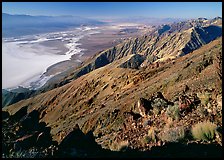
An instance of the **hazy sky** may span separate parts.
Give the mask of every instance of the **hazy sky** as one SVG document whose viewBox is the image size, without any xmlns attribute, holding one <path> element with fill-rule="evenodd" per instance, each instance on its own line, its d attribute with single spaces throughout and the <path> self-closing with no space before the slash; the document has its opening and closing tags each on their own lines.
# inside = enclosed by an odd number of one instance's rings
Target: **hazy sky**
<svg viewBox="0 0 224 160">
<path fill-rule="evenodd" d="M 150 17 L 167 18 L 196 18 L 200 17 L 213 18 L 217 16 L 222 16 L 222 2 L 2 2 L 2 13 L 17 14 L 40 15 L 47 15 L 51 16 L 58 15 L 72 15 L 85 17 L 98 18 L 118 18 L 138 16 Z"/>
</svg>

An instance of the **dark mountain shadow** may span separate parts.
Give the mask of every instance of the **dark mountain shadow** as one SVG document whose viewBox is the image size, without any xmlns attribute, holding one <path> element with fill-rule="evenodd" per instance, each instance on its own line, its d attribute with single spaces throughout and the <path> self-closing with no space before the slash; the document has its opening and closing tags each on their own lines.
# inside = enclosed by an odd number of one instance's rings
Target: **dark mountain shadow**
<svg viewBox="0 0 224 160">
<path fill-rule="evenodd" d="M 197 49 L 202 46 L 202 45 L 207 44 L 221 36 L 222 36 L 222 28 L 218 26 L 216 26 L 210 25 L 212 26 L 204 27 L 195 27 L 195 32 L 192 32 L 191 39 L 188 43 L 182 50 L 185 53 L 181 54 L 183 55 L 187 54 Z M 199 36 L 200 42 L 198 39 Z M 196 44 L 198 45 L 195 45 Z"/>
<path fill-rule="evenodd" d="M 34 147 L 38 150 L 40 150 L 39 154 L 40 153 L 45 149 L 52 145 L 57 145 L 57 143 L 53 140 L 50 132 L 51 128 L 47 126 L 48 125 L 44 122 L 39 122 L 39 118 L 40 114 L 37 110 L 35 110 L 27 114 L 27 110 L 28 106 L 24 106 L 26 107 L 23 107 L 13 115 L 10 116 L 8 112 L 3 112 L 2 110 L 2 114 L 7 118 L 2 119 L 2 146 L 4 146 L 4 149 L 2 153 L 6 155 L 10 154 L 10 150 L 12 152 L 25 152 Z"/>
<path fill-rule="evenodd" d="M 14 114 L 10 116 L 10 120 L 13 121 L 18 121 L 27 114 L 27 110 L 28 106 L 25 106 L 23 107 L 18 111 Z"/>
<path fill-rule="evenodd" d="M 104 153 L 104 149 L 100 148 L 102 147 L 96 143 L 92 132 L 87 132 L 89 133 L 85 134 L 80 130 L 78 125 L 76 125 L 73 131 L 68 134 L 62 141 L 59 145 L 58 147 L 58 151 L 55 153 L 54 157 L 61 157 L 59 158 L 66 157 L 97 157 L 97 155 L 101 155 Z"/>
<path fill-rule="evenodd" d="M 210 40 L 211 41 L 217 38 L 218 37 L 222 36 L 222 27 L 216 26 L 210 25 L 212 26 L 204 27 L 204 29 L 208 34 L 209 32 Z"/>
<path fill-rule="evenodd" d="M 168 25 L 164 25 L 161 29 L 158 30 L 158 34 L 160 35 L 169 30 L 170 29 L 172 28 Z"/>
</svg>

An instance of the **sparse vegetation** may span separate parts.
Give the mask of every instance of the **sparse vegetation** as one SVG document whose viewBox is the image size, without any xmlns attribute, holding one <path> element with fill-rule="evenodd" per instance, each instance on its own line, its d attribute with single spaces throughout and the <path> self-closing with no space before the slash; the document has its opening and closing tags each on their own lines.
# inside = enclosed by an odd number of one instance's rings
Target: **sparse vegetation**
<svg viewBox="0 0 224 160">
<path fill-rule="evenodd" d="M 215 64 L 216 72 L 218 78 L 216 82 L 217 87 L 218 91 L 219 92 L 222 87 L 221 88 L 222 84 L 222 52 L 221 51 L 217 52 L 215 55 L 214 53 L 214 57 L 213 61 L 214 61 L 213 63 Z"/>
<path fill-rule="evenodd" d="M 151 140 L 149 136 L 147 135 L 145 135 L 142 140 L 142 144 L 144 145 L 149 143 Z"/>
<path fill-rule="evenodd" d="M 199 98 L 201 102 L 201 104 L 206 106 L 208 103 L 210 99 L 211 95 L 212 94 L 208 92 L 205 92 L 201 93 L 197 93 L 197 95 Z"/>
<path fill-rule="evenodd" d="M 172 128 L 166 128 L 161 132 L 159 133 L 159 137 L 162 141 L 171 142 L 177 142 L 181 140 L 185 137 L 185 131 L 183 127 L 176 127 Z"/>
<path fill-rule="evenodd" d="M 175 104 L 174 106 L 169 105 L 166 111 L 166 115 L 174 120 L 178 120 L 180 117 L 179 113 L 180 115 L 179 106 Z"/>
<path fill-rule="evenodd" d="M 156 135 L 155 130 L 152 126 L 148 131 L 148 136 L 150 139 L 151 140 L 154 142 L 156 142 Z"/>
<path fill-rule="evenodd" d="M 153 114 L 156 115 L 160 114 L 161 110 L 166 107 L 167 107 L 167 102 L 159 98 L 156 98 L 152 104 L 153 109 L 152 110 Z"/>
<path fill-rule="evenodd" d="M 220 111 L 221 113 L 222 109 L 222 95 L 220 94 L 219 95 L 218 94 L 216 99 L 217 103 L 217 107 L 218 111 Z"/>
<path fill-rule="evenodd" d="M 160 113 L 160 109 L 158 107 L 154 107 L 152 111 L 154 115 L 158 115 Z"/>
<path fill-rule="evenodd" d="M 194 139 L 199 140 L 209 141 L 214 139 L 215 138 L 215 134 L 217 126 L 217 125 L 208 121 L 203 122 L 199 123 L 194 126 L 193 126 L 191 131 L 194 138 Z"/>
<path fill-rule="evenodd" d="M 208 113 L 206 109 L 201 105 L 197 107 L 197 110 L 199 114 L 203 117 L 207 115 Z"/>
<path fill-rule="evenodd" d="M 109 146 L 112 151 L 125 151 L 127 148 L 129 144 L 129 142 L 127 141 L 122 141 L 118 142 L 116 141 Z"/>
</svg>

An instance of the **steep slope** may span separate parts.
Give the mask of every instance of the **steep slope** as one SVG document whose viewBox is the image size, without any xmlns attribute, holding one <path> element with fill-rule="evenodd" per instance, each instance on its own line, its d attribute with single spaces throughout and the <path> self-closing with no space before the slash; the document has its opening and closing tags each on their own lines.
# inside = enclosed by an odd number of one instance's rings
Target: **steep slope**
<svg viewBox="0 0 224 160">
<path fill-rule="evenodd" d="M 170 25 L 163 25 L 150 33 L 141 37 L 128 40 L 120 44 L 106 50 L 96 55 L 90 60 L 89 60 L 82 66 L 74 71 L 66 71 L 54 77 L 47 82 L 41 89 L 41 90 L 45 91 L 56 87 L 61 86 L 69 82 L 73 79 L 75 79 L 95 69 L 99 68 L 128 55 L 135 54 L 141 55 L 144 60 L 143 64 L 141 59 L 138 63 L 139 65 L 135 67 L 141 66 L 142 67 L 157 61 L 163 61 L 176 58 L 182 56 L 191 52 L 210 42 L 218 37 L 222 36 L 222 29 L 218 26 L 211 25 L 214 23 L 206 21 L 201 21 L 201 18 L 196 20 L 174 23 Z"/>
<path fill-rule="evenodd" d="M 124 42 L 101 52 L 85 62 L 83 65 L 76 69 L 72 68 L 61 73 L 57 75 L 52 78 L 42 87 L 36 91 L 32 93 L 32 96 L 39 94 L 64 85 L 79 77 L 88 73 L 96 69 L 104 66 L 125 56 L 133 54 L 137 54 L 139 58 L 128 62 L 128 66 L 126 63 L 126 67 L 136 68 L 143 67 L 156 62 L 168 61 L 187 54 L 221 36 L 222 34 L 222 30 L 220 26 L 215 26 L 216 22 L 219 21 L 219 18 L 208 20 L 199 18 L 199 19 L 175 23 L 168 25 L 163 25 L 148 34 L 141 37 L 136 38 L 124 41 Z M 9 102 L 5 104 L 12 104 L 12 102 Z"/>
<path fill-rule="evenodd" d="M 52 134 L 54 140 L 60 143 L 73 129 L 77 123 L 85 134 L 91 130 L 99 143 L 105 148 L 114 149 L 112 144 L 128 140 L 128 146 L 132 148 L 145 149 L 150 149 L 148 145 L 140 142 L 148 132 L 150 125 L 143 127 L 143 124 L 146 119 L 141 116 L 134 120 L 130 120 L 131 116 L 130 113 L 141 114 L 136 104 L 140 98 L 149 99 L 155 93 L 159 91 L 170 101 L 176 102 L 179 95 L 184 92 L 188 93 L 188 96 L 195 94 L 201 94 L 206 91 L 213 95 L 210 97 L 211 101 L 209 111 L 206 116 L 201 116 L 197 108 L 198 104 L 190 113 L 182 115 L 180 120 L 172 124 L 175 126 L 185 126 L 187 130 L 193 125 L 205 119 L 215 122 L 219 127 L 222 126 L 222 116 L 217 104 L 219 104 L 216 97 L 220 95 L 220 86 L 217 86 L 218 75 L 218 71 L 215 60 L 217 55 L 222 52 L 222 40 L 218 39 L 189 54 L 172 61 L 165 63 L 160 63 L 158 67 L 149 66 L 140 70 L 119 67 L 132 59 L 135 55 L 133 54 L 126 56 L 107 65 L 82 76 L 61 87 L 52 90 L 3 108 L 2 110 L 7 111 L 11 114 L 14 114 L 24 107 L 28 105 L 27 112 L 29 113 L 36 109 L 40 114 L 39 118 L 41 122 L 45 122 L 51 129 L 50 133 Z M 152 119 L 153 125 L 157 126 L 158 130 L 158 135 L 162 134 L 164 130 L 164 123 L 168 123 L 162 113 L 155 116 L 153 113 Z M 152 143 L 149 145 L 156 146 L 161 145 L 161 140 L 160 143 Z M 137 124 L 137 128 L 131 124 L 133 123 Z M 137 137 L 132 137 L 136 133 Z"/>
</svg>

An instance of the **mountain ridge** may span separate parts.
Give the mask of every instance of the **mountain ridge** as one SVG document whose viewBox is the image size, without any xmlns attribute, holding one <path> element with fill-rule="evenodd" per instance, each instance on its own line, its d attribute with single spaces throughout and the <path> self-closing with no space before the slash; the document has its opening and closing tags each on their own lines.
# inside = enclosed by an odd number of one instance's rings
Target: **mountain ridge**
<svg viewBox="0 0 224 160">
<path fill-rule="evenodd" d="M 196 29 L 191 29 L 191 26 L 186 26 L 191 30 L 190 34 L 185 28 L 183 33 L 178 32 L 178 25 L 183 23 L 181 22 L 178 23 L 174 23 L 174 27 L 173 25 L 172 28 L 177 28 L 171 31 L 171 35 L 168 33 L 163 33 L 164 35 L 158 35 L 157 30 L 156 30 L 148 35 L 142 36 L 142 37 L 124 41 L 123 43 L 101 52 L 93 57 L 92 59 L 87 61 L 84 65 L 78 68 L 75 72 L 69 74 L 73 74 L 73 76 L 68 76 L 66 83 L 61 84 L 65 84 L 71 80 L 83 75 L 95 69 L 103 66 L 127 55 L 132 54 L 138 54 L 144 56 L 145 60 L 141 66 L 142 67 L 145 65 L 158 61 L 170 59 L 174 59 L 177 57 L 187 54 L 192 51 L 213 40 L 221 35 L 221 28 L 215 27 L 217 33 L 214 38 L 210 36 L 214 33 L 212 31 L 208 32 L 203 30 L 203 28 Z M 43 88 L 47 85 L 52 84 L 58 83 L 57 77 L 53 77 Z M 204 37 L 199 37 L 197 36 L 204 33 Z M 177 46 L 176 48 L 172 48 L 172 46 Z M 197 33 L 202 30 L 203 32 Z M 168 46 L 167 43 L 171 43 Z M 188 23 L 184 26 L 189 25 Z M 186 42 L 183 41 L 186 39 Z M 184 45 L 181 43 L 185 43 Z M 60 77 L 60 74 L 58 76 Z"/>
<path fill-rule="evenodd" d="M 171 61 L 177 57 L 185 55 L 202 46 L 221 36 L 222 34 L 222 29 L 218 26 L 212 24 L 220 21 L 220 17 L 209 20 L 205 20 L 200 18 L 191 20 L 164 25 L 158 27 L 148 34 L 137 38 L 131 39 L 126 40 L 120 44 L 105 50 L 95 55 L 91 58 L 84 62 L 83 65 L 77 68 L 72 68 L 61 73 L 55 76 L 46 82 L 41 88 L 36 91 L 32 92 L 31 96 L 34 95 L 45 92 L 54 88 L 62 86 L 81 76 L 86 74 L 96 69 L 104 66 L 127 55 L 136 54 L 142 56 L 136 64 L 135 63 L 135 68 L 139 68 L 147 66 L 152 64 L 159 63 L 163 63 L 163 61 Z M 132 65 L 133 61 L 129 61 L 129 66 L 134 66 Z M 13 104 L 14 101 L 5 103 L 6 104 Z"/>
<path fill-rule="evenodd" d="M 63 30 L 72 28 L 77 27 L 83 25 L 101 25 L 106 23 L 96 20 L 88 18 L 85 18 L 77 16 L 41 16 L 21 15 L 14 15 L 3 13 L 2 14 L 2 29 L 3 37 L 17 37 L 27 35 L 31 35 L 35 34 L 51 32 L 56 31 L 63 31 Z"/>
<path fill-rule="evenodd" d="M 213 56 L 210 52 L 220 51 L 221 38 L 206 45 L 197 51 L 197 50 L 187 55 L 153 69 L 148 68 L 140 70 L 125 68 L 120 68 L 121 65 L 135 55 L 133 55 L 124 57 L 110 64 L 100 68 L 80 77 L 72 82 L 60 87 L 28 99 L 20 101 L 15 104 L 3 108 L 4 111 L 8 111 L 11 115 L 15 113 L 24 106 L 28 106 L 28 113 L 34 110 L 40 111 L 40 121 L 43 121 L 52 128 L 51 133 L 56 141 L 60 142 L 66 134 L 72 128 L 73 124 L 78 123 L 84 133 L 93 130 L 95 135 L 101 134 L 106 135 L 116 128 L 122 127 L 122 123 L 119 123 L 117 127 L 112 125 L 113 121 L 110 121 L 106 128 L 98 126 L 100 121 L 103 124 L 107 122 L 105 117 L 109 116 L 116 121 L 125 116 L 122 113 L 130 111 L 134 104 L 141 97 L 147 97 L 157 91 L 161 91 L 167 99 L 172 100 L 184 89 L 184 84 L 189 86 L 190 90 L 197 93 L 203 88 L 211 88 L 215 82 L 216 76 L 213 62 L 210 60 Z M 198 69 L 207 58 L 208 62 L 207 66 L 200 71 Z M 118 115 L 114 115 L 115 110 L 119 110 Z M 179 68 L 173 73 L 174 68 Z M 220 46 L 217 49 L 216 45 Z M 190 65 L 188 63 L 192 61 Z M 161 77 L 167 77 L 162 79 Z"/>
</svg>

